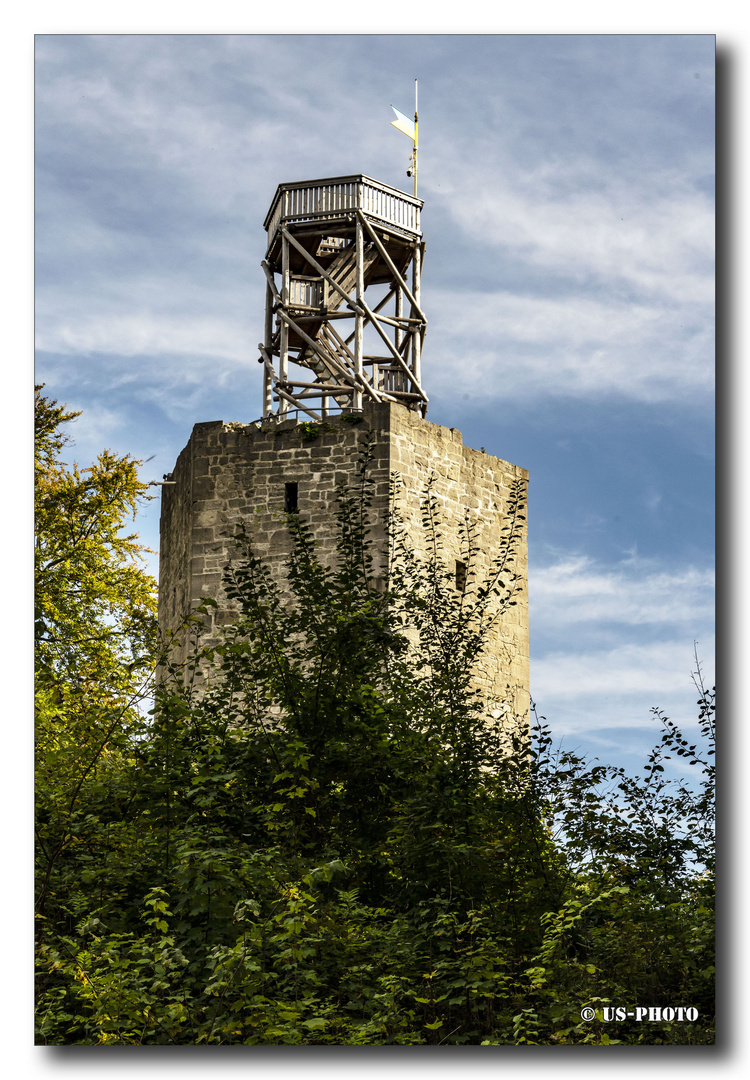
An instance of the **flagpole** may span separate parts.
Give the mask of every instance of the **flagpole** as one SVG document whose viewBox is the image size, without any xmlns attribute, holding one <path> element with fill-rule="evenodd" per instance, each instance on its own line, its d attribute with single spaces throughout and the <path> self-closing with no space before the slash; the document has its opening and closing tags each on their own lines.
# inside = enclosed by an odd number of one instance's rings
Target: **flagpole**
<svg viewBox="0 0 750 1080">
<path fill-rule="evenodd" d="M 413 152 L 414 160 L 414 196 L 417 197 L 417 146 L 418 124 L 418 81 L 415 77 L 415 105 L 414 128 L 414 148 Z"/>
<path fill-rule="evenodd" d="M 413 143 L 413 148 L 410 157 L 410 165 L 406 175 L 414 175 L 414 196 L 417 197 L 417 138 L 418 116 L 418 83 L 415 77 L 415 109 L 413 126 L 406 114 L 402 113 L 391 104 L 391 107 L 396 115 L 396 120 L 391 120 L 391 125 L 411 139 Z"/>
</svg>

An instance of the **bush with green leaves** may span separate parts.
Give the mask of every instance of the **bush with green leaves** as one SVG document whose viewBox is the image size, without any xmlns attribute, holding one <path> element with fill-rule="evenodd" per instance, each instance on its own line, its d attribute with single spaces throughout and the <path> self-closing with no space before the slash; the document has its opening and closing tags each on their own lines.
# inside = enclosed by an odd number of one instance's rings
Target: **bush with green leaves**
<svg viewBox="0 0 750 1080">
<path fill-rule="evenodd" d="M 505 730 L 488 721 L 470 676 L 485 647 L 487 628 L 516 596 L 515 560 L 525 495 L 519 486 L 507 504 L 505 540 L 487 581 L 474 580 L 476 538 L 468 522 L 463 537 L 468 574 L 465 593 L 454 589 L 442 561 L 436 503 L 429 484 L 422 505 L 432 554 L 422 563 L 411 553 L 393 498 L 386 553 L 375 550 L 370 529 L 369 450 L 365 447 L 354 489 L 339 493 L 336 562 L 326 565 L 301 514 L 286 515 L 292 545 L 283 584 L 273 577 L 242 530 L 225 583 L 238 615 L 215 645 L 194 651 L 187 676 L 164 656 L 152 714 L 122 740 L 75 799 L 85 831 L 59 855 L 39 936 L 38 1041 L 49 1044 L 325 1044 L 494 1045 L 712 1042 L 713 1034 L 712 854 L 713 698 L 701 687 L 701 745 L 693 745 L 661 713 L 662 742 L 636 778 L 555 749 L 548 726 L 522 718 Z M 690 1023 L 605 1022 L 600 1009 L 610 1006 L 695 1006 L 700 1018 Z M 703 779 L 698 786 L 666 780 L 662 760 L 677 755 Z M 389 561 L 388 585 L 374 572 L 381 556 Z M 580 1018 L 586 1004 L 600 1010 L 594 1022 Z M 192 618 L 197 632 L 209 601 Z"/>
</svg>

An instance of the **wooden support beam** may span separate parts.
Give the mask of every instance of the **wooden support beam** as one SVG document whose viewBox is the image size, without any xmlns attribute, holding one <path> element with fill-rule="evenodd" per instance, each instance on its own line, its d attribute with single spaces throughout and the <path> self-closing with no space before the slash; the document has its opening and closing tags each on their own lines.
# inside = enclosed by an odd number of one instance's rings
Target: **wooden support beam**
<svg viewBox="0 0 750 1080">
<path fill-rule="evenodd" d="M 406 317 L 396 318 L 379 314 L 378 317 L 380 322 L 385 323 L 394 327 L 399 331 L 410 332 L 414 329 L 420 329 L 424 324 L 422 320 L 418 318 L 410 318 Z M 374 309 L 376 314 L 378 309 Z"/>
<path fill-rule="evenodd" d="M 414 378 L 418 384 L 421 380 L 421 351 L 426 327 L 426 323 L 420 331 L 413 335 L 411 368 Z M 416 310 L 419 311 L 418 302 L 421 295 L 421 259 L 425 245 L 416 243 L 414 251 L 412 275 L 413 279 L 414 293 L 417 299 Z"/>
<path fill-rule="evenodd" d="M 320 415 L 307 408 L 300 403 L 298 399 L 282 390 L 277 385 L 276 390 L 277 395 L 286 403 L 290 403 L 297 409 L 304 412 L 315 420 L 320 422 L 321 418 Z M 288 412 L 288 407 L 282 411 Z"/>
<path fill-rule="evenodd" d="M 321 348 L 319 343 L 304 331 L 295 320 L 280 308 L 278 312 L 280 318 L 285 324 L 295 330 L 306 344 L 311 348 L 328 370 L 334 375 L 339 375 L 352 385 L 356 384 L 353 375 L 345 370 L 342 365 L 329 354 L 325 353 Z"/>
<path fill-rule="evenodd" d="M 297 321 L 304 322 L 308 322 L 323 321 L 327 322 L 339 319 L 349 319 L 356 318 L 356 313 L 349 311 L 343 313 L 339 312 L 333 312 L 323 309 L 291 305 L 290 310 L 294 311 L 294 316 Z"/>
<path fill-rule="evenodd" d="M 355 245 L 356 273 L 355 292 L 357 308 L 357 315 L 355 323 L 354 356 L 354 370 L 355 376 L 361 385 L 363 379 L 362 357 L 363 353 L 363 313 L 362 309 L 364 289 L 364 273 L 363 269 L 364 255 L 363 234 L 361 222 L 358 214 L 356 224 Z M 362 399 L 361 394 L 356 395 L 353 403 L 355 408 L 362 409 Z"/>
<path fill-rule="evenodd" d="M 272 411 L 272 389 L 274 374 L 272 365 L 269 360 L 267 350 L 270 350 L 273 336 L 273 312 L 275 285 L 272 292 L 271 284 L 267 284 L 266 293 L 265 327 L 264 326 L 265 348 L 259 346 L 264 360 L 263 383 L 263 407 L 262 415 L 267 417 Z"/>
<path fill-rule="evenodd" d="M 295 399 L 303 400 L 326 399 L 330 396 L 347 395 L 353 395 L 355 392 L 353 388 L 331 387 L 324 388 L 323 392 L 316 392 L 311 388 L 316 384 L 311 384 L 309 388 L 297 395 L 295 391 Z M 378 401 L 395 401 L 397 397 L 409 397 L 417 400 L 421 400 L 418 394 L 396 391 L 380 391 Z M 286 384 L 297 386 L 302 384 L 295 384 Z"/>
<path fill-rule="evenodd" d="M 418 394 L 407 391 L 390 390 L 386 393 L 390 396 L 391 400 L 400 399 L 402 398 L 417 401 L 421 401 L 425 400 Z"/>
<path fill-rule="evenodd" d="M 400 353 L 392 343 L 380 325 L 376 316 L 370 310 L 363 299 L 363 304 L 365 311 L 369 314 L 372 324 L 381 337 L 394 358 L 407 375 L 410 382 L 414 385 L 419 397 L 427 403 L 428 399 L 414 373 L 407 365 L 404 361 Z"/>
<path fill-rule="evenodd" d="M 375 313 L 379 313 L 386 305 L 394 295 L 395 291 L 395 287 L 392 287 L 383 299 L 381 299 L 373 310 Z M 354 333 L 345 340 L 347 345 L 353 341 Z M 370 321 L 370 317 L 367 317 L 364 322 L 364 326 L 368 325 Z"/>
<path fill-rule="evenodd" d="M 349 360 L 353 365 L 354 358 L 352 353 L 347 344 L 337 332 L 333 326 L 328 325 L 327 330 L 331 336 L 335 339 L 336 344 L 345 352 Z"/>
<path fill-rule="evenodd" d="M 261 267 L 263 270 L 267 280 L 268 285 L 277 303 L 281 301 L 281 297 L 275 283 L 273 274 L 267 262 L 264 259 L 261 263 Z"/>
<path fill-rule="evenodd" d="M 292 379 L 286 385 L 308 390 L 316 390 L 324 393 L 333 394 L 345 394 L 350 395 L 356 392 L 355 388 L 350 386 L 345 387 L 338 384 L 310 383 L 302 382 Z"/>
<path fill-rule="evenodd" d="M 279 380 L 285 383 L 288 373 L 289 341 L 288 326 L 282 322 L 280 329 L 279 362 Z M 289 252 L 289 246 L 286 238 L 282 235 L 282 274 L 281 305 L 287 306 L 289 299 L 290 277 Z M 287 407 L 283 399 L 280 403 L 280 411 L 285 412 Z"/>
<path fill-rule="evenodd" d="M 258 346 L 264 365 L 265 372 L 275 381 L 277 381 L 277 376 L 270 358 L 265 348 L 260 343 Z"/>
<path fill-rule="evenodd" d="M 327 326 L 324 330 L 335 339 L 332 343 L 333 348 L 338 346 L 345 351 L 347 357 L 353 365 L 354 359 L 352 354 L 346 344 L 336 332 L 333 327 Z M 379 401 L 383 399 L 383 392 L 377 387 L 375 378 L 369 380 L 363 369 L 362 374 L 363 383 L 367 387 L 369 395 L 375 400 Z M 370 358 L 363 354 L 362 361 L 363 366 Z M 384 359 L 390 360 L 390 357 Z"/>
<path fill-rule="evenodd" d="M 364 225 L 394 277 L 395 280 L 404 291 L 406 295 L 413 307 L 418 313 L 424 323 L 427 323 L 417 301 L 392 260 L 379 238 L 362 212 L 358 210 L 357 217 Z M 416 245 L 417 250 L 420 245 Z"/>
</svg>

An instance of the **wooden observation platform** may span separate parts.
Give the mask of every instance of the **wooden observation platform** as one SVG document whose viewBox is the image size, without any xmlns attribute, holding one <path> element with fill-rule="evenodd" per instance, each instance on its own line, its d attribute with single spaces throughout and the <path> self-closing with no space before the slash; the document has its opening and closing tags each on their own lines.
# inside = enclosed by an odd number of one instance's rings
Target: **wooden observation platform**
<svg viewBox="0 0 750 1080">
<path fill-rule="evenodd" d="M 361 412 L 364 402 L 394 401 L 425 415 L 428 399 L 421 386 L 421 356 L 426 324 L 420 304 L 420 283 L 424 246 L 419 224 L 422 200 L 362 175 L 279 184 L 265 221 L 268 238 L 267 253 L 262 265 L 267 281 L 265 340 L 259 347 L 264 371 L 263 416 L 282 419 L 295 410 L 319 421 L 334 412 Z"/>
</svg>

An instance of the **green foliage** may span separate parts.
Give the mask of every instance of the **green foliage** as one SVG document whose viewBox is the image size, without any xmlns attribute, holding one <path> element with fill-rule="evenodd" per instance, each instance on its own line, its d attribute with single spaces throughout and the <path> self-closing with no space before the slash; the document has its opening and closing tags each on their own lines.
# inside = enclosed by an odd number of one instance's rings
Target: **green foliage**
<svg viewBox="0 0 750 1080">
<path fill-rule="evenodd" d="M 423 519 L 433 554 L 417 561 L 398 516 L 398 483 L 394 482 L 387 553 L 376 550 L 367 522 L 372 496 L 366 447 L 354 489 L 339 494 L 337 560 L 324 564 L 302 514 L 286 515 L 292 545 L 283 589 L 252 551 L 251 536 L 243 531 L 225 582 L 238 614 L 218 643 L 194 656 L 189 679 L 166 661 L 148 724 L 125 724 L 103 699 L 101 722 L 112 726 L 114 751 L 100 754 L 71 805 L 65 841 L 45 884 L 47 901 L 40 919 L 38 1041 L 51 1044 L 378 1045 L 697 1043 L 713 1041 L 712 792 L 713 697 L 699 682 L 701 739 L 694 745 L 660 712 L 661 742 L 636 778 L 557 749 L 543 721 L 500 728 L 486 717 L 470 682 L 492 621 L 513 604 L 518 585 L 513 568 L 525 505 L 520 485 L 505 505 L 505 540 L 486 581 L 476 579 L 476 536 L 468 520 L 462 538 L 468 581 L 462 593 L 454 588 L 441 559 L 440 525 L 431 486 L 425 491 Z M 602 1008 L 691 1005 L 700 1011 L 696 1022 L 603 1021 Z M 698 784 L 667 780 L 662 762 L 672 756 L 701 774 Z M 49 769 L 41 786 L 69 799 L 69 780 Z M 583 1005 L 598 1010 L 596 1020 L 581 1020 Z M 384 590 L 382 558 L 390 562 Z"/>
<path fill-rule="evenodd" d="M 146 485 L 137 479 L 137 462 L 104 450 L 93 465 L 80 471 L 77 465 L 68 468 L 59 457 L 62 449 L 70 439 L 60 426 L 78 417 L 42 395 L 36 387 L 35 492 L 35 561 L 36 629 L 38 673 L 45 685 L 67 684 L 87 687 L 97 683 L 116 694 L 128 693 L 141 674 L 149 667 L 154 648 L 155 582 L 144 573 L 140 562 L 143 549 L 135 534 L 122 534 L 127 520 L 135 517 L 138 500 L 145 497 Z"/>
<path fill-rule="evenodd" d="M 37 386 L 35 408 L 35 572 L 36 702 L 38 910 L 49 915 L 51 903 L 57 919 L 71 925 L 86 905 L 80 882 L 95 882 L 100 891 L 122 888 L 125 848 L 132 838 L 132 827 L 123 811 L 132 798 L 127 767 L 141 721 L 136 706 L 152 668 L 156 641 L 155 582 L 141 569 L 142 548 L 134 534 L 123 531 L 145 490 L 136 473 L 137 462 L 104 451 L 89 469 L 67 468 L 60 455 L 70 438 L 62 428 L 77 416 L 43 395 Z"/>
<path fill-rule="evenodd" d="M 305 440 L 314 440 L 320 437 L 321 426 L 313 422 L 304 422 L 300 424 L 298 429 L 302 438 Z"/>
</svg>

